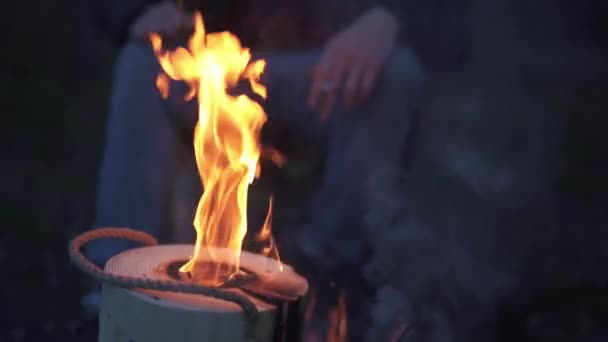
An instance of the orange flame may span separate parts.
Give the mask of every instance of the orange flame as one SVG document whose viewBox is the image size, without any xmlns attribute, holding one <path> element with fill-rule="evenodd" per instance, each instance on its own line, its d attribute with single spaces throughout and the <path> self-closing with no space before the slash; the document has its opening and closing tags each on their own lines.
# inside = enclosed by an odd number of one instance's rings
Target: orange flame
<svg viewBox="0 0 608 342">
<path fill-rule="evenodd" d="M 326 338 L 326 342 L 345 342 L 348 340 L 347 333 L 347 320 L 346 301 L 345 294 L 341 292 L 338 302 L 337 306 L 332 309 L 329 313 L 329 320 L 330 326 Z"/>
<path fill-rule="evenodd" d="M 278 263 L 278 267 L 281 272 L 284 270 L 280 257 L 278 249 L 274 238 L 272 235 L 271 224 L 272 226 L 273 200 L 271 197 L 269 205 L 269 208 L 262 228 L 256 237 L 256 241 L 267 244 L 262 251 L 262 255 L 275 259 Z"/>
<path fill-rule="evenodd" d="M 186 100 L 197 96 L 199 107 L 199 115 L 194 138 L 195 156 L 204 191 L 199 202 L 193 224 L 197 233 L 194 253 L 189 262 L 182 267 L 180 271 L 189 272 L 194 280 L 211 285 L 221 284 L 228 276 L 238 269 L 242 243 L 247 230 L 246 210 L 248 186 L 256 177 L 261 150 L 259 140 L 260 131 L 267 118 L 261 106 L 246 95 L 234 96 L 227 93 L 228 89 L 234 87 L 240 79 L 247 79 L 255 93 L 266 98 L 266 88 L 258 82 L 266 61 L 260 60 L 250 63 L 251 55 L 249 49 L 242 47 L 237 37 L 228 32 L 206 33 L 202 15 L 196 12 L 194 19 L 195 30 L 189 42 L 188 49 L 178 48 L 173 51 L 163 51 L 161 35 L 151 34 L 150 42 L 164 72 L 157 78 L 157 85 L 163 96 L 168 96 L 168 78 L 183 81 L 191 88 Z M 229 260 L 222 258 L 223 263 L 207 261 L 217 261 L 218 257 L 209 247 L 219 248 L 229 251 Z"/>
<path fill-rule="evenodd" d="M 306 307 L 305 306 L 304 319 L 305 323 L 310 323 L 312 320 L 315 308 L 316 308 L 317 300 L 317 295 L 315 291 L 311 290 Z"/>
<path fill-rule="evenodd" d="M 344 342 L 348 341 L 347 324 L 346 297 L 344 292 L 340 293 L 337 305 L 329 311 L 328 316 L 329 325 L 325 339 L 316 331 L 310 329 L 317 303 L 317 293 L 313 290 L 311 290 L 304 312 L 304 320 L 307 331 L 304 334 L 303 341 L 308 342 Z"/>
</svg>

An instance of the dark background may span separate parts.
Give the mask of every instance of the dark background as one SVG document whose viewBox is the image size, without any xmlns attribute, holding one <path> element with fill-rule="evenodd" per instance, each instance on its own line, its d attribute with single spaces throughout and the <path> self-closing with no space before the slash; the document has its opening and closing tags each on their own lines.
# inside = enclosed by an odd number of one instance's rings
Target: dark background
<svg viewBox="0 0 608 342">
<path fill-rule="evenodd" d="M 0 185 L 2 202 L 0 208 L 0 341 L 88 341 L 96 339 L 95 322 L 85 318 L 80 311 L 78 301 L 84 282 L 79 273 L 70 266 L 66 254 L 66 244 L 69 238 L 90 226 L 92 219 L 97 171 L 102 147 L 113 57 L 117 51 L 95 28 L 90 1 L 59 0 L 55 1 L 14 1 L 3 4 L 0 16 L 2 41 L 0 89 L 1 131 L 2 148 Z M 608 2 L 600 0 L 569 1 L 565 0 L 484 0 L 477 5 L 473 18 L 476 65 L 449 74 L 437 75 L 431 91 L 441 92 L 444 96 L 437 99 L 448 111 L 456 93 L 482 70 L 491 87 L 516 70 L 532 78 L 526 92 L 568 117 L 569 123 L 562 150 L 564 164 L 559 185 L 562 193 L 590 203 L 604 198 L 608 184 L 608 152 L 604 144 L 608 127 L 608 33 Z"/>
</svg>

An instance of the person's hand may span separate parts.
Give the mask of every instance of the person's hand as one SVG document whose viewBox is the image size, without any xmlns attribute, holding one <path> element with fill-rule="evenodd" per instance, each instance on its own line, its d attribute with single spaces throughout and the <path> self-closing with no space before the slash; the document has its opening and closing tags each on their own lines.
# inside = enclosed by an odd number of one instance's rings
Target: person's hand
<svg viewBox="0 0 608 342">
<path fill-rule="evenodd" d="M 143 40 L 147 40 L 151 33 L 158 33 L 164 36 L 176 38 L 180 33 L 193 28 L 193 17 L 177 7 L 175 3 L 171 2 L 162 2 L 148 7 L 134 22 L 130 28 L 129 34 L 132 39 Z"/>
<path fill-rule="evenodd" d="M 396 19 L 389 11 L 382 8 L 376 8 L 367 12 L 352 24 L 329 40 L 320 59 L 311 71 L 312 81 L 308 101 L 309 108 L 318 109 L 323 119 L 329 114 L 335 105 L 336 97 L 342 93 L 345 107 L 348 111 L 357 103 L 365 101 L 368 97 L 379 75 L 387 61 L 395 45 L 399 24 Z"/>
</svg>

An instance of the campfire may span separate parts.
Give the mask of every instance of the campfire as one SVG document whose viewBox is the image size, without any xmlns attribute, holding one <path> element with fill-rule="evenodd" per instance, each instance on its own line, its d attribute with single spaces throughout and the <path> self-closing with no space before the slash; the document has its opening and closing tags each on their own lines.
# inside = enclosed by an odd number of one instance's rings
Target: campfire
<svg viewBox="0 0 608 342">
<path fill-rule="evenodd" d="M 264 245 L 262 256 L 241 250 L 247 230 L 247 203 L 248 187 L 260 174 L 260 159 L 263 153 L 278 164 L 282 163 L 282 157 L 275 151 L 263 150 L 260 141 L 260 132 L 267 118 L 262 106 L 247 95 L 234 95 L 229 92 L 241 81 L 248 81 L 252 91 L 262 99 L 266 99 L 266 87 L 259 82 L 265 67 L 265 60 L 252 61 L 250 50 L 242 46 L 238 38 L 229 32 L 206 33 L 201 13 L 194 16 L 194 31 L 187 48 L 181 47 L 174 50 L 164 50 L 161 36 L 153 33 L 149 39 L 163 71 L 156 79 L 156 85 L 163 97 L 169 97 L 170 81 L 182 81 L 190 88 L 184 100 L 198 102 L 198 121 L 195 128 L 194 141 L 195 156 L 204 191 L 200 199 L 193 222 L 196 232 L 195 245 L 157 245 L 154 239 L 141 232 L 113 228 L 92 231 L 74 239 L 71 246 L 71 258 L 86 272 L 104 281 L 102 311 L 100 317 L 100 341 L 159 341 L 242 340 L 244 334 L 268 342 L 277 336 L 277 329 L 285 325 L 285 312 L 289 311 L 287 304 L 303 296 L 308 290 L 307 281 L 296 273 L 290 266 L 282 264 L 271 230 L 272 204 L 270 200 L 266 219 L 256 238 L 257 242 Z M 150 246 L 130 250 L 115 256 L 107 263 L 103 271 L 90 263 L 79 251 L 88 241 L 107 237 L 132 238 Z"/>
</svg>

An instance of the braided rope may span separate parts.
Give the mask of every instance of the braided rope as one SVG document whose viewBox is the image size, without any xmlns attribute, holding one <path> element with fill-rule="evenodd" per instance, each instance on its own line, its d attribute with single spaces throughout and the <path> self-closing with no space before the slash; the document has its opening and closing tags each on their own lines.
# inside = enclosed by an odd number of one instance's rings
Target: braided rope
<svg viewBox="0 0 608 342">
<path fill-rule="evenodd" d="M 88 243 L 95 240 L 111 238 L 124 239 L 138 242 L 148 246 L 158 245 L 157 240 L 147 233 L 126 228 L 100 228 L 85 232 L 72 240 L 69 244 L 69 255 L 71 260 L 81 271 L 98 280 L 116 286 L 132 289 L 136 288 L 143 289 L 177 292 L 207 296 L 238 304 L 243 310 L 248 322 L 246 337 L 249 341 L 255 341 L 255 328 L 258 316 L 257 307 L 250 299 L 240 294 L 198 284 L 172 280 L 151 279 L 147 278 L 117 275 L 104 271 L 85 257 L 81 250 Z"/>
</svg>

